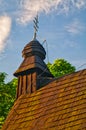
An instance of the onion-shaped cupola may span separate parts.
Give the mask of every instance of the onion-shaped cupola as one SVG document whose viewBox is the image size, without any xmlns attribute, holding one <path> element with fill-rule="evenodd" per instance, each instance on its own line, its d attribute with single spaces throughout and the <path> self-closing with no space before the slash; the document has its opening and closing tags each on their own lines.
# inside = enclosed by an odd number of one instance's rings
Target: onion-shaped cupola
<svg viewBox="0 0 86 130">
<path fill-rule="evenodd" d="M 23 55 L 24 59 L 20 66 L 16 71 L 14 74 L 14 76 L 19 77 L 17 76 L 24 75 L 26 72 L 26 74 L 32 71 L 34 71 L 34 69 L 36 70 L 38 74 L 40 74 L 44 71 L 46 71 L 42 74 L 44 75 L 42 76 L 47 75 L 48 77 L 52 75 L 51 74 L 48 69 L 46 65 L 43 60 L 45 59 L 46 55 L 45 49 L 43 47 L 39 42 L 40 41 L 34 40 L 33 40 L 27 44 L 24 48 L 22 52 L 22 57 Z"/>
<path fill-rule="evenodd" d="M 45 49 L 43 47 L 39 42 L 40 41 L 34 40 L 33 40 L 25 46 L 22 52 L 22 55 L 24 58 L 29 57 L 35 55 L 39 56 L 42 60 L 44 60 L 46 55 Z"/>
</svg>

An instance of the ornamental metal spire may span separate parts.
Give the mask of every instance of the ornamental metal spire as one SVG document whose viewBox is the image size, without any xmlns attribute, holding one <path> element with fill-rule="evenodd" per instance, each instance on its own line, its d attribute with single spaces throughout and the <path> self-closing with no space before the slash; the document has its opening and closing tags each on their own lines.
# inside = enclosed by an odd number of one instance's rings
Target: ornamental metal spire
<svg viewBox="0 0 86 130">
<path fill-rule="evenodd" d="M 38 25 L 39 21 L 38 20 L 38 15 L 34 18 L 33 23 L 34 21 L 34 35 L 33 39 L 36 40 L 38 29 L 39 28 Z"/>
</svg>

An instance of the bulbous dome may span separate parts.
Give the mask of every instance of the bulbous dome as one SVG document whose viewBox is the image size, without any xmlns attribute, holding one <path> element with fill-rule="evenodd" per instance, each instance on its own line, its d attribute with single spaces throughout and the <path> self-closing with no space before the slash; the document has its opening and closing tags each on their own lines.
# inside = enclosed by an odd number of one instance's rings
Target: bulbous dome
<svg viewBox="0 0 86 130">
<path fill-rule="evenodd" d="M 22 55 L 24 58 L 29 57 L 33 55 L 37 55 L 38 56 L 43 60 L 45 59 L 46 54 L 45 50 L 41 44 L 40 45 L 39 41 L 35 40 L 33 40 L 25 46 L 22 52 Z"/>
</svg>

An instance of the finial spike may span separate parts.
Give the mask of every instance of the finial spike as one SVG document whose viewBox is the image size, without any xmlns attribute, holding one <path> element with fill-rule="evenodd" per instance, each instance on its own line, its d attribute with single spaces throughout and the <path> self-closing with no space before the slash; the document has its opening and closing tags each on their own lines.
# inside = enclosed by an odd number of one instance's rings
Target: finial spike
<svg viewBox="0 0 86 130">
<path fill-rule="evenodd" d="M 38 15 L 34 18 L 33 23 L 34 21 L 34 35 L 33 39 L 36 40 L 38 29 L 39 28 L 38 25 L 39 21 L 38 20 Z"/>
</svg>

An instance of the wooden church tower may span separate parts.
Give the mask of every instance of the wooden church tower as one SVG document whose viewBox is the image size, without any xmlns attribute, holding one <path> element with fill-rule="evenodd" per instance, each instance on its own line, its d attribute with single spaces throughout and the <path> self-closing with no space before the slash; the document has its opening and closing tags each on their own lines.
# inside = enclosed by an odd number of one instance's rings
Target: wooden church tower
<svg viewBox="0 0 86 130">
<path fill-rule="evenodd" d="M 46 54 L 45 50 L 41 44 L 40 44 L 38 40 L 36 40 L 36 35 L 38 27 L 38 17 L 36 17 L 34 21 L 34 29 L 35 27 L 34 37 L 32 41 L 27 44 L 24 48 L 22 52 L 22 57 L 23 55 L 24 59 L 20 66 L 16 71 L 14 74 L 14 76 L 18 77 L 18 83 L 17 94 L 17 98 L 21 95 L 26 93 L 30 94 L 34 92 L 45 84 L 53 77 L 51 73 L 49 71 L 45 63 L 44 62 L 44 61 Z"/>
</svg>

